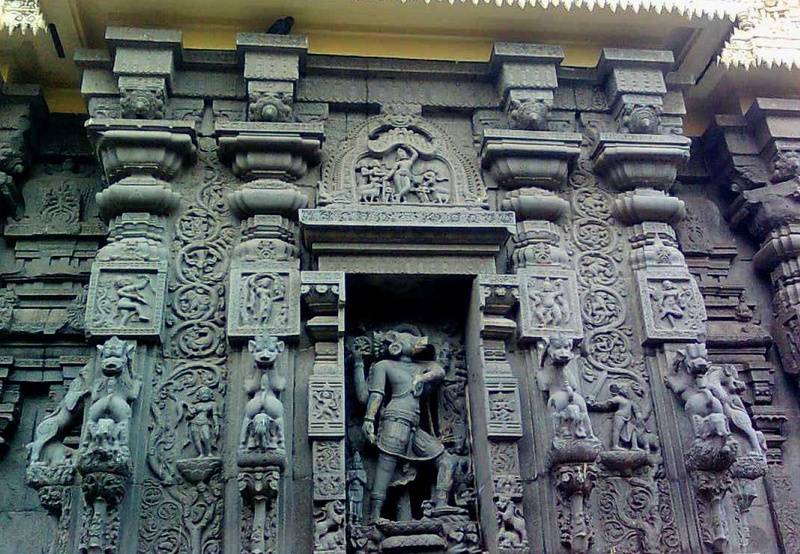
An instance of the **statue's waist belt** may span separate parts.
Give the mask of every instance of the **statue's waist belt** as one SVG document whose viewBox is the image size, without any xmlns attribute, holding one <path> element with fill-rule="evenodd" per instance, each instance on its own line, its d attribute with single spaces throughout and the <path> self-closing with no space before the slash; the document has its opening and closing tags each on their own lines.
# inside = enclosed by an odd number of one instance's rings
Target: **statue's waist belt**
<svg viewBox="0 0 800 554">
<path fill-rule="evenodd" d="M 390 420 L 401 421 L 409 424 L 415 428 L 418 426 L 420 417 L 418 413 L 404 410 L 396 409 L 387 409 L 383 411 L 382 417 L 382 421 Z"/>
</svg>

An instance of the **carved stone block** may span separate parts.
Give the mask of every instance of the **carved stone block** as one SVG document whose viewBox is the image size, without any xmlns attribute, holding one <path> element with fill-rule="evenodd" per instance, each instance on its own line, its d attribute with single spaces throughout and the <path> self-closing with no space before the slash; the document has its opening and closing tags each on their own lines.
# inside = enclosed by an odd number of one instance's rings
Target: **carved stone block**
<svg viewBox="0 0 800 554">
<path fill-rule="evenodd" d="M 575 338 L 582 337 L 582 326 L 578 296 L 576 275 L 573 271 L 560 268 L 533 268 L 520 273 L 521 292 L 520 297 L 521 338 L 528 339 L 547 337 L 559 334 Z"/>
<path fill-rule="evenodd" d="M 345 432 L 344 411 L 344 384 L 342 372 L 328 374 L 313 375 L 309 378 L 308 397 L 308 433 L 309 437 L 343 437 Z"/>
<path fill-rule="evenodd" d="M 298 335 L 300 330 L 299 273 L 291 264 L 272 264 L 245 262 L 231 268 L 230 287 L 227 322 L 228 335 L 232 338 L 243 338 L 255 336 L 259 332 L 264 332 L 281 337 Z"/>
<path fill-rule="evenodd" d="M 703 299 L 694 278 L 687 272 L 681 269 L 668 269 L 664 268 L 637 272 L 636 279 L 637 288 L 641 303 L 646 339 L 659 341 L 670 340 L 695 340 L 705 332 L 706 313 Z"/>
<path fill-rule="evenodd" d="M 522 432 L 519 395 L 517 379 L 511 374 L 488 373 L 484 376 L 486 400 L 487 432 L 489 437 L 514 437 L 518 438 L 522 436 Z"/>
<path fill-rule="evenodd" d="M 339 499 L 345 499 L 346 495 L 345 464 L 345 452 L 344 439 L 339 440 L 330 440 L 316 441 L 312 443 L 313 466 L 313 496 L 315 501 L 319 501 Z"/>
<path fill-rule="evenodd" d="M 92 267 L 86 315 L 86 327 L 89 334 L 95 336 L 158 337 L 162 331 L 167 272 L 167 260 L 159 261 L 96 261 Z"/>
</svg>

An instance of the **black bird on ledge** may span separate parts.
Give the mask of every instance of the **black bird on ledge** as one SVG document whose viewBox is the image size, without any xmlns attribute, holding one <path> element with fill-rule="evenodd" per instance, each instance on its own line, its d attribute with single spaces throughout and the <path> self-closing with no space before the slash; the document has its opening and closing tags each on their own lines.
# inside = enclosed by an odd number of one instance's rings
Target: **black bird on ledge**
<svg viewBox="0 0 800 554">
<path fill-rule="evenodd" d="M 290 33 L 294 23 L 294 18 L 291 16 L 287 16 L 278 19 L 272 24 L 266 32 L 270 34 L 286 35 Z"/>
</svg>

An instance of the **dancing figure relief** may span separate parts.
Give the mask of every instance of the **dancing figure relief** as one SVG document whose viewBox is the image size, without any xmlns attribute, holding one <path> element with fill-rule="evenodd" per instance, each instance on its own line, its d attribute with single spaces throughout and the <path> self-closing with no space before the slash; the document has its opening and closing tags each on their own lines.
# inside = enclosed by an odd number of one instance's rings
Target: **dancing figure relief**
<svg viewBox="0 0 800 554">
<path fill-rule="evenodd" d="M 441 173 L 439 169 L 420 158 L 420 150 L 409 144 L 403 144 L 396 147 L 393 160 L 386 156 L 382 158 L 366 157 L 358 161 L 355 168 L 358 185 L 359 201 L 370 203 L 404 203 L 408 202 L 442 204 L 449 203 L 450 195 L 449 178 Z"/>
</svg>

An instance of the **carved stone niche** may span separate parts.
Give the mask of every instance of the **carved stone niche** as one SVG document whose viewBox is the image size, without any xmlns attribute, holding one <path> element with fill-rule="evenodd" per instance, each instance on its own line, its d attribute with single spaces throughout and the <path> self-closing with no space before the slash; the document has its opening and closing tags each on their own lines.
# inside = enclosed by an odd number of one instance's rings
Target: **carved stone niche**
<svg viewBox="0 0 800 554">
<path fill-rule="evenodd" d="M 566 181 L 569 168 L 577 159 L 580 153 L 581 135 L 577 133 L 491 129 L 484 129 L 482 138 L 481 153 L 482 165 L 502 188 L 509 189 L 532 186 L 553 190 L 560 189 Z"/>
<path fill-rule="evenodd" d="M 341 520 L 348 528 L 349 552 L 390 552 L 414 554 L 425 552 L 481 552 L 478 525 L 478 489 L 471 423 L 467 414 L 467 384 L 475 375 L 468 372 L 464 330 L 471 279 L 449 277 L 408 279 L 365 277 L 353 277 L 348 283 L 348 319 L 345 340 L 345 446 L 347 501 Z M 500 435 L 519 436 L 518 394 L 510 379 L 496 379 L 487 397 Z M 328 525 L 332 521 L 319 517 L 317 521 Z M 375 302 L 380 302 L 382 310 L 374 310 Z"/>
<path fill-rule="evenodd" d="M 413 113 L 393 113 L 371 117 L 362 125 L 355 129 L 339 151 L 331 157 L 323 167 L 318 202 L 322 205 L 336 203 L 379 205 L 384 204 L 397 204 L 431 206 L 484 206 L 486 192 L 477 169 L 466 155 L 460 151 L 445 132 L 435 124 Z"/>
</svg>

